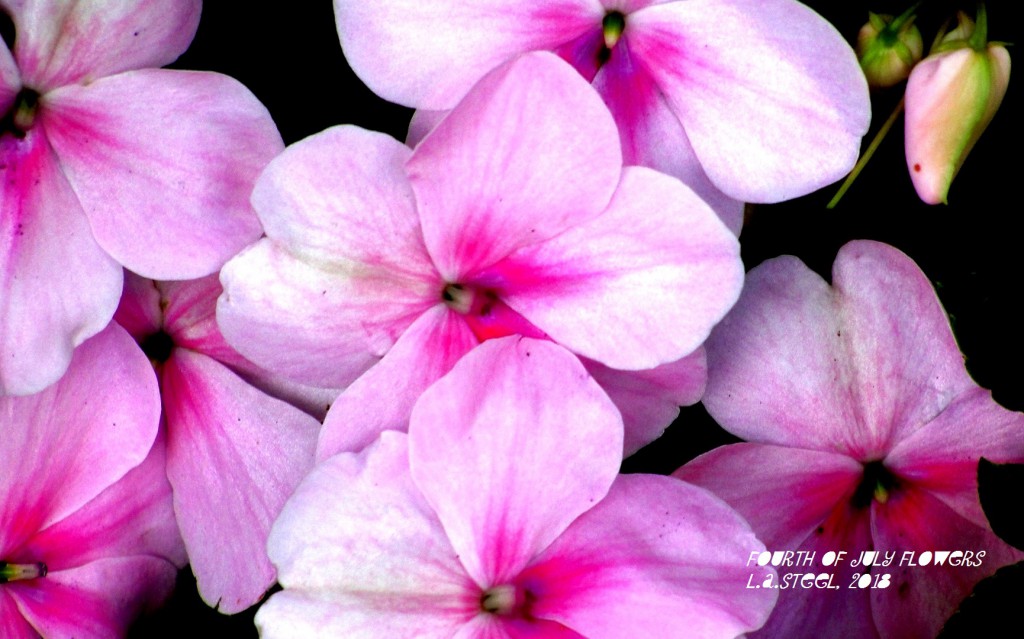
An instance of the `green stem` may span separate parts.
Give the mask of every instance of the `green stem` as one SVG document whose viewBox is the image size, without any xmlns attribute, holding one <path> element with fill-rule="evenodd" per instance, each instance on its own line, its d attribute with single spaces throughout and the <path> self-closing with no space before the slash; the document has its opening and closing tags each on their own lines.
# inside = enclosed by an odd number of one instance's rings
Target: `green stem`
<svg viewBox="0 0 1024 639">
<path fill-rule="evenodd" d="M 899 102 L 873 139 L 837 192 L 830 202 L 826 205 L 826 209 L 834 209 L 867 164 L 902 112 L 904 107 L 904 97 Z"/>
<path fill-rule="evenodd" d="M 987 36 L 987 14 L 984 3 L 979 3 L 977 12 L 974 31 L 968 41 L 969 45 L 976 51 L 985 51 L 988 45 Z"/>
</svg>

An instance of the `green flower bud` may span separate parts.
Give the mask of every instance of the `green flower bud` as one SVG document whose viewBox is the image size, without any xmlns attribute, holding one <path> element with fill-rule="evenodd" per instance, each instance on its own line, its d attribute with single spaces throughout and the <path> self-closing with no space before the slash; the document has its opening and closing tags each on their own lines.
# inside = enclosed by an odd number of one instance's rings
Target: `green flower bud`
<svg viewBox="0 0 1024 639">
<path fill-rule="evenodd" d="M 912 9 L 898 17 L 869 13 L 869 21 L 861 29 L 858 35 L 856 49 L 861 66 L 871 87 L 879 88 L 891 86 L 907 78 L 915 64 L 923 57 L 923 41 L 920 31 L 913 23 L 914 17 Z"/>
</svg>

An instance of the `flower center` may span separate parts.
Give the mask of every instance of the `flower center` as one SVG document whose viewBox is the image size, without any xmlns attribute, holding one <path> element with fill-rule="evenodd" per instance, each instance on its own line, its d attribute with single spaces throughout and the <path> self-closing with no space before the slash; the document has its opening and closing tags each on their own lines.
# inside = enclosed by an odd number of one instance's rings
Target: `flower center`
<svg viewBox="0 0 1024 639">
<path fill-rule="evenodd" d="M 34 124 L 38 110 L 39 94 L 32 89 L 23 87 L 16 97 L 11 108 L 0 122 L 0 134 L 10 132 L 17 137 L 23 138 L 25 134 Z"/>
<path fill-rule="evenodd" d="M 28 580 L 45 577 L 48 571 L 46 564 L 42 562 L 24 564 L 0 562 L 0 584 L 15 581 Z"/>
<path fill-rule="evenodd" d="M 618 11 L 610 11 L 605 16 L 602 23 L 602 28 L 605 46 L 607 50 L 613 49 L 619 40 L 625 27 L 625 15 Z"/>
<path fill-rule="evenodd" d="M 166 362 L 169 358 L 175 346 L 173 339 L 165 331 L 161 330 L 157 332 L 147 336 L 141 340 L 140 346 L 148 358 L 156 365 Z"/>
<path fill-rule="evenodd" d="M 530 591 L 511 584 L 502 584 L 488 589 L 481 594 L 480 603 L 481 610 L 486 613 L 504 616 L 513 616 L 523 618 L 532 618 L 530 611 L 535 597 Z"/>
<path fill-rule="evenodd" d="M 865 464 L 862 479 L 853 496 L 852 503 L 854 507 L 860 509 L 868 507 L 874 500 L 883 505 L 887 501 L 891 492 L 898 487 L 899 483 L 896 478 L 884 465 L 881 461 L 873 461 Z"/>
</svg>

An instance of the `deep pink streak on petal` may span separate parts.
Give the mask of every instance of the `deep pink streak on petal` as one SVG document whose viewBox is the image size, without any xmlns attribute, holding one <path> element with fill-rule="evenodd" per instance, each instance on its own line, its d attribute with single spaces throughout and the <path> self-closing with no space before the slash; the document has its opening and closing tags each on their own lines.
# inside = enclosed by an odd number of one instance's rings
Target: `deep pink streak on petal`
<svg viewBox="0 0 1024 639">
<path fill-rule="evenodd" d="M 409 422 L 410 465 L 414 480 L 436 512 L 468 573 L 483 588 L 510 582 L 529 560 L 558 536 L 573 519 L 604 496 L 621 463 L 622 420 L 614 406 L 572 354 L 552 342 L 516 337 L 486 341 L 460 360 L 451 371 L 427 390 L 416 404 Z"/>
<path fill-rule="evenodd" d="M 132 622 L 144 611 L 155 609 L 169 596 L 174 586 L 177 570 L 172 564 L 161 558 L 147 555 L 137 555 L 95 561 L 75 569 L 50 573 L 44 579 L 6 584 L 24 614 L 44 637 L 73 637 L 77 639 L 107 639 L 124 636 Z"/>
<path fill-rule="evenodd" d="M 394 346 L 380 361 L 352 383 L 333 403 L 325 419 L 317 449 L 317 459 L 322 460 L 339 452 L 357 452 L 372 442 L 384 430 L 407 430 L 409 417 L 415 402 L 427 388 L 451 369 L 459 359 L 477 345 L 478 341 L 461 316 L 439 303 L 424 313 L 403 333 Z"/>
<path fill-rule="evenodd" d="M 979 565 L 941 566 L 900 566 L 895 564 L 885 571 L 892 574 L 889 588 L 872 590 L 872 616 L 883 636 L 927 639 L 936 636 L 945 622 L 978 581 L 992 574 L 1000 567 L 1024 559 L 1024 552 L 1012 548 L 992 533 L 986 521 L 979 525 L 966 519 L 952 510 L 928 491 L 913 485 L 892 491 L 886 504 L 874 503 L 872 507 L 872 531 L 877 547 L 914 551 L 919 559 L 921 551 L 985 551 L 985 555 L 980 559 L 975 555 L 972 562 Z"/>
<path fill-rule="evenodd" d="M 162 383 L 168 438 L 167 474 L 173 486 L 175 508 L 202 598 L 228 615 L 254 605 L 275 580 L 276 574 L 265 552 L 267 535 L 282 506 L 305 474 L 312 468 L 319 422 L 302 412 L 255 389 L 217 361 L 180 347 L 163 366 Z"/>
<path fill-rule="evenodd" d="M 22 615 L 14 597 L 4 589 L 0 589 L 0 635 L 6 639 L 38 639 L 39 635 L 36 629 L 31 626 Z"/>
<path fill-rule="evenodd" d="M 240 82 L 219 74 L 155 69 L 126 72 L 82 86 L 67 86 L 47 94 L 41 99 L 39 119 L 60 159 L 61 167 L 81 201 L 99 243 L 126 268 L 153 279 L 188 279 L 214 273 L 226 260 L 259 237 L 262 229 L 248 200 L 256 177 L 269 160 L 282 150 L 283 144 L 267 109 Z"/>
<path fill-rule="evenodd" d="M 37 127 L 27 132 L 23 139 L 7 133 L 0 138 L 0 225 L 0 394 L 27 394 L 37 392 L 56 381 L 68 366 L 74 347 L 106 327 L 116 307 L 122 284 L 122 269 L 95 241 L 79 202 L 64 176 L 42 130 Z"/>
<path fill-rule="evenodd" d="M 161 305 L 161 293 L 156 284 L 153 280 L 139 276 L 129 271 L 124 271 L 124 284 L 121 298 L 113 319 L 121 326 L 138 342 L 155 333 L 163 328 L 164 320 Z"/>
<path fill-rule="evenodd" d="M 518 248 L 540 242 L 597 216 L 607 205 L 621 174 L 621 151 L 615 124 L 593 89 L 563 61 L 549 53 L 538 52 L 525 55 L 487 75 L 416 147 L 406 167 L 415 193 L 426 246 L 442 276 L 454 283 L 494 264 Z"/>
<path fill-rule="evenodd" d="M 391 101 L 418 108 L 451 109 L 482 76 L 521 53 L 533 50 L 553 49 L 587 31 L 599 29 L 604 11 L 597 0 L 554 0 L 526 3 L 515 0 L 476 0 L 472 2 L 457 0 L 367 2 L 359 0 L 334 0 L 336 22 L 346 58 L 359 77 L 377 94 Z"/>
<path fill-rule="evenodd" d="M 588 372 L 609 396 L 622 414 L 625 429 L 624 454 L 628 456 L 659 437 L 678 415 L 680 406 L 689 406 L 699 401 L 705 390 L 707 377 L 706 356 L 703 348 L 698 348 L 695 352 L 683 358 L 652 369 L 636 371 L 625 371 L 609 368 L 593 360 L 581 358 Z"/>
<path fill-rule="evenodd" d="M 732 636 L 761 626 L 779 595 L 775 590 L 746 588 L 750 577 L 758 583 L 775 573 L 769 568 L 746 565 L 750 555 L 765 548 L 737 513 L 704 489 L 670 478 L 648 475 L 623 475 L 617 479 L 605 498 L 577 519 L 518 577 L 517 584 L 531 592 L 536 599 L 531 611 L 538 617 L 559 621 L 591 639 L 635 637 L 671 638 Z"/>
<path fill-rule="evenodd" d="M 7 4 L 18 34 L 15 45 L 15 53 L 28 85 L 41 92 L 72 83 L 85 83 L 126 70 L 162 66 L 174 61 L 189 46 L 199 22 L 202 0 L 124 0 L 114 3 L 78 2 L 69 3 L 56 0 L 25 0 Z"/>
</svg>

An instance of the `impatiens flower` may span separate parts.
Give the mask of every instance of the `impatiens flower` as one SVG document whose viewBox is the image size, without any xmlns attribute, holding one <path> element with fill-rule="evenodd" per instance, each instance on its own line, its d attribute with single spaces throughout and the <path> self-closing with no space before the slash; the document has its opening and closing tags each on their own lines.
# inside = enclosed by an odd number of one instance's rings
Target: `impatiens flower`
<svg viewBox="0 0 1024 639">
<path fill-rule="evenodd" d="M 739 232 L 743 211 L 738 201 L 773 202 L 803 195 L 840 178 L 854 166 L 870 115 L 867 87 L 852 49 L 832 26 L 807 7 L 792 0 L 474 0 L 377 0 L 334 0 L 337 24 L 345 56 L 358 76 L 383 98 L 419 109 L 450 109 L 481 76 L 523 52 L 550 49 L 568 61 L 601 95 L 618 124 L 626 163 L 644 165 L 678 177 L 713 205 L 729 226 Z"/>
<path fill-rule="evenodd" d="M 987 21 L 983 6 L 979 9 L 977 29 L 966 16 L 961 15 L 959 28 L 948 34 L 938 49 L 915 67 L 908 81 L 906 93 L 905 136 L 906 160 L 914 186 L 920 198 L 928 204 L 946 203 L 950 186 L 967 156 L 995 114 L 1006 92 L 1010 70 L 1010 59 L 1006 48 L 1000 44 L 987 42 Z"/>
<path fill-rule="evenodd" d="M 284 146 L 266 109 L 240 83 L 220 74 L 152 69 L 175 60 L 190 43 L 199 21 L 200 0 L 127 0 L 116 2 L 90 2 L 83 0 L 0 0 L 0 10 L 9 13 L 16 31 L 13 50 L 0 46 L 0 394 L 31 394 L 54 382 L 67 367 L 74 347 L 108 325 L 122 289 L 122 265 L 152 278 L 175 279 L 198 277 L 217 271 L 224 261 L 260 236 L 261 228 L 247 200 L 257 173 Z"/>
<path fill-rule="evenodd" d="M 482 340 L 513 334 L 550 338 L 590 361 L 617 394 L 630 425 L 627 443 L 633 450 L 657 437 L 673 418 L 677 403 L 695 403 L 701 394 L 705 377 L 702 341 L 737 298 L 743 275 L 736 239 L 701 200 L 679 181 L 646 168 L 623 167 L 615 125 L 594 91 L 559 58 L 535 52 L 487 76 L 414 151 L 390 137 L 347 126 L 331 129 L 294 145 L 272 162 L 257 183 L 252 199 L 268 236 L 227 264 L 220 275 L 225 288 L 217 318 L 228 342 L 256 363 L 316 387 L 347 387 L 327 415 L 317 456 L 357 450 L 373 441 L 383 429 L 405 429 L 412 404 L 421 392 Z M 653 411 L 643 398 L 655 399 Z"/>
<path fill-rule="evenodd" d="M 255 604 L 277 578 L 265 550 L 270 525 L 299 481 L 312 468 L 320 421 L 289 404 L 263 392 L 263 388 L 290 399 L 305 399 L 311 394 L 270 377 L 235 352 L 222 339 L 214 318 L 216 300 L 221 291 L 216 275 L 188 282 L 155 282 L 127 272 L 125 291 L 115 319 L 137 339 L 156 366 L 162 393 L 168 448 L 166 472 L 174 491 L 174 508 L 201 597 L 210 605 L 229 615 Z"/>
<path fill-rule="evenodd" d="M 0 635 L 5 639 L 29 639 L 67 637 L 79 639 L 111 639 L 123 636 L 138 613 L 161 603 L 174 586 L 177 568 L 186 562 L 171 507 L 170 487 L 164 474 L 164 443 L 158 436 L 160 404 L 156 384 L 146 359 L 121 328 L 112 326 L 83 344 L 76 352 L 66 374 L 57 384 L 31 397 L 0 397 L 0 431 L 4 448 L 0 463 Z"/>
<path fill-rule="evenodd" d="M 1001 567 L 1024 557 L 992 533 L 979 502 L 976 477 L 979 457 L 999 462 L 1024 461 L 1024 415 L 1005 410 L 969 378 L 946 317 L 927 278 L 907 256 L 884 244 L 862 241 L 843 246 L 835 262 L 831 286 L 792 256 L 766 262 L 750 272 L 741 300 L 708 341 L 709 379 L 705 405 L 722 427 L 751 442 L 720 447 L 685 465 L 675 475 L 712 490 L 743 514 L 770 550 L 815 552 L 814 571 L 832 571 L 834 590 L 787 589 L 759 637 L 835 637 L 932 638 L 975 584 Z M 865 550 L 893 554 L 890 565 L 851 566 Z M 824 568 L 828 551 L 849 553 L 836 567 Z M 779 573 L 810 572 L 798 564 Z"/>
<path fill-rule="evenodd" d="M 664 476 L 617 475 L 622 445 L 619 413 L 576 359 L 551 342 L 508 336 L 480 346 L 423 395 L 415 407 L 408 435 L 389 431 L 361 454 L 343 453 L 319 464 L 291 498 L 271 532 L 269 548 L 284 587 L 259 610 L 255 619 L 264 639 L 337 637 L 450 639 L 549 638 L 631 639 L 638 637 L 732 637 L 761 626 L 777 597 L 776 590 L 746 588 L 751 573 L 759 581 L 774 575 L 770 568 L 745 567 L 750 555 L 765 549 L 733 511 L 704 490 Z"/>
</svg>

